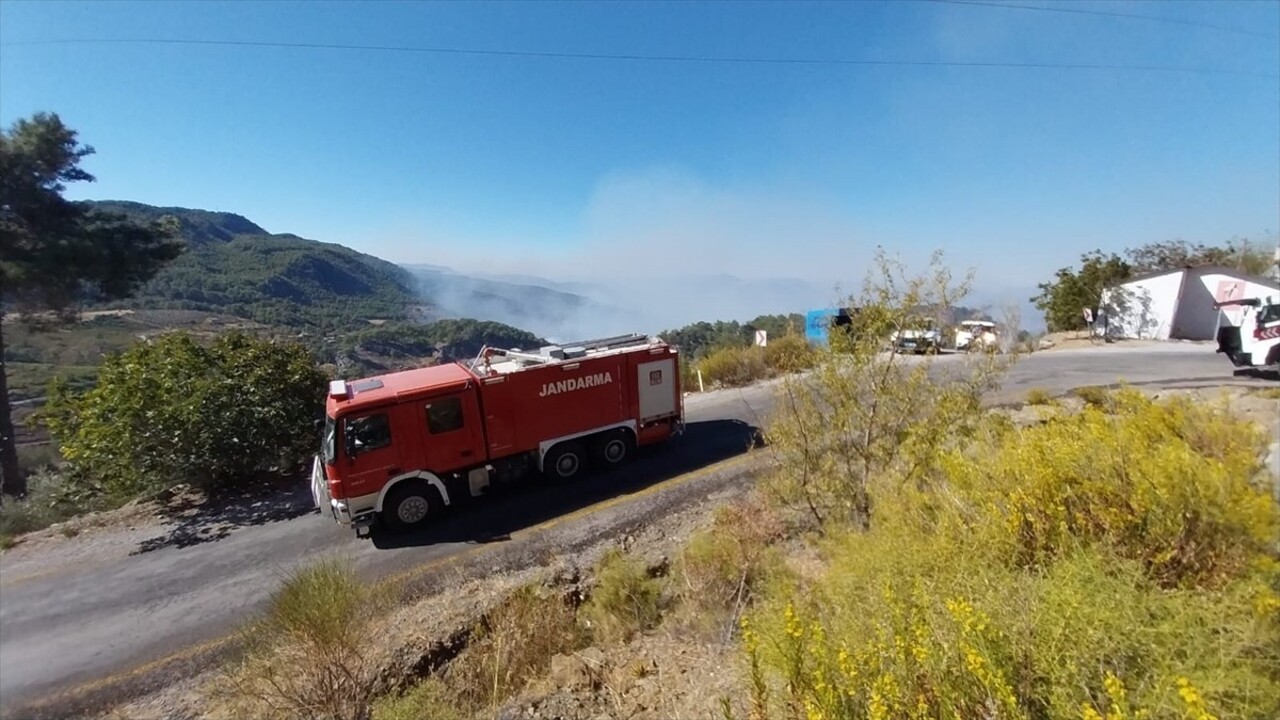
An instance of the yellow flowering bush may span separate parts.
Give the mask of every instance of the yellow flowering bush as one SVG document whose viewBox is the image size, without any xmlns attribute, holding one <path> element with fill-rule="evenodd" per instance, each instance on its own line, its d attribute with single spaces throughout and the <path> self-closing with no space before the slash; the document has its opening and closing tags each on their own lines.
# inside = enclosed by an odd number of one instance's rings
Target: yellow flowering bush
<svg viewBox="0 0 1280 720">
<path fill-rule="evenodd" d="M 1094 408 L 1004 437 L 1001 445 L 950 452 L 943 464 L 947 493 L 926 498 L 926 502 L 959 502 L 960 510 L 945 518 L 959 534 L 975 533 L 1017 564 L 1036 565 L 1083 544 L 1102 543 L 1144 564 L 1150 576 L 1164 586 L 1212 584 L 1235 576 L 1277 537 L 1277 509 L 1267 490 L 1252 481 L 1259 471 L 1265 438 L 1257 428 L 1231 416 L 1222 409 L 1181 398 L 1157 403 L 1132 390 L 1116 393 L 1107 412 Z"/>
<path fill-rule="evenodd" d="M 927 482 L 878 491 L 870 530 L 833 533 L 819 542 L 826 570 L 819 579 L 769 589 L 743 621 L 752 716 L 833 720 L 875 718 L 1081 718 L 1085 720 L 1280 718 L 1280 560 L 1277 556 L 1277 506 L 1257 480 L 1265 437 L 1217 407 L 1180 400 L 1154 402 L 1131 390 L 1111 394 L 1107 405 L 1025 430 L 1002 422 L 982 428 L 967 451 L 948 451 Z"/>
</svg>

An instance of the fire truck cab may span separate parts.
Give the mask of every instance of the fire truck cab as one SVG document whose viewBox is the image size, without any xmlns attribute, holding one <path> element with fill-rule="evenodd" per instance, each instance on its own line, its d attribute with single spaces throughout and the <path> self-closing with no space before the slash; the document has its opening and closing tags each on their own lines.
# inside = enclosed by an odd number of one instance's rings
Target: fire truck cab
<svg viewBox="0 0 1280 720">
<path fill-rule="evenodd" d="M 665 441 L 683 429 L 683 407 L 676 349 L 657 339 L 634 334 L 529 352 L 485 348 L 471 364 L 451 363 L 330 384 L 321 447 L 312 467 L 312 491 L 316 506 L 362 534 L 376 522 L 396 531 L 421 526 L 461 498 L 484 496 L 492 485 L 512 482 L 535 473 L 554 480 L 570 480 L 590 470 L 617 466 L 630 459 L 637 447 Z"/>
</svg>

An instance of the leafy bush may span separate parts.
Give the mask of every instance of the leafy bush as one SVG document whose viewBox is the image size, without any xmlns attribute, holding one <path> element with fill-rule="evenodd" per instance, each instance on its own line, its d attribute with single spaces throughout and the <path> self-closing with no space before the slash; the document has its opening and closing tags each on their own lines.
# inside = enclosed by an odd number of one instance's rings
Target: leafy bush
<svg viewBox="0 0 1280 720">
<path fill-rule="evenodd" d="M 707 383 L 727 387 L 738 387 L 745 386 L 765 378 L 768 370 L 763 349 L 753 346 L 748 347 L 726 347 L 714 351 L 697 363 L 697 369 L 701 371 Z"/>
<path fill-rule="evenodd" d="M 770 339 L 764 349 L 764 363 L 771 370 L 782 372 L 794 372 L 806 370 L 812 368 L 816 362 L 817 354 L 814 349 L 803 336 L 792 334 Z"/>
<path fill-rule="evenodd" d="M 596 584 L 587 603 L 581 609 L 595 637 L 605 642 L 626 641 L 636 633 L 652 628 L 660 618 L 660 582 L 649 576 L 643 561 L 616 548 L 611 548 L 601 559 L 596 568 Z"/>
<path fill-rule="evenodd" d="M 950 490 L 946 503 L 962 502 L 967 511 L 956 518 L 958 532 L 974 533 L 1019 564 L 1039 564 L 1081 543 L 1102 543 L 1123 556 L 1140 562 L 1160 585 L 1207 584 L 1235 576 L 1275 540 L 1278 524 L 1276 507 L 1265 489 L 1250 482 L 1258 473 L 1266 441 L 1259 429 L 1216 408 L 1181 398 L 1157 403 L 1130 389 L 1112 397 L 1112 415 L 1092 407 L 1052 423 L 1028 429 L 983 452 L 954 452 L 943 462 Z"/>
<path fill-rule="evenodd" d="M 383 606 L 368 586 L 361 583 L 349 568 L 335 561 L 327 560 L 294 572 L 273 596 L 264 617 L 246 627 L 241 634 L 247 648 L 243 657 L 225 669 L 214 690 L 214 698 L 222 700 L 233 715 L 273 719 L 358 720 L 369 716 L 375 667 L 369 659 L 373 624 Z"/>
<path fill-rule="evenodd" d="M 68 466 L 71 479 L 113 497 L 125 497 L 187 481 L 210 489 L 247 481 L 260 472 L 292 469 L 313 450 L 315 439 L 314 420 L 322 417 L 325 379 L 301 346 L 257 339 L 241 333 L 224 334 L 206 347 L 184 333 L 170 333 L 106 359 L 95 387 L 81 394 L 55 381 L 43 414 Z"/>
</svg>

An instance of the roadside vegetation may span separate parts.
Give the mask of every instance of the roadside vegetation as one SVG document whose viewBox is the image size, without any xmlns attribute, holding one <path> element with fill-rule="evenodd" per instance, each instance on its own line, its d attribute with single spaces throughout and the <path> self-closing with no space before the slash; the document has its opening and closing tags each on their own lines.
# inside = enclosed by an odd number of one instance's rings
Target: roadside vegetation
<svg viewBox="0 0 1280 720">
<path fill-rule="evenodd" d="M 301 345 L 270 342 L 235 332 L 222 335 L 205 346 L 185 334 L 168 334 L 138 345 L 104 362 L 95 387 L 82 393 L 55 381 L 42 415 L 65 460 L 64 471 L 69 488 L 121 501 L 184 482 L 205 490 L 231 490 L 263 473 L 292 473 L 315 448 L 315 421 L 321 419 L 326 378 Z"/>
<path fill-rule="evenodd" d="M 745 650 L 764 678 L 752 693 L 770 717 L 787 717 L 797 708 L 812 717 L 1028 717 L 1268 718 L 1280 712 L 1280 566 L 1277 562 L 1277 508 L 1259 475 L 1262 434 L 1218 408 L 1176 400 L 1157 402 L 1125 390 L 1108 410 L 1093 406 L 1050 423 L 1019 430 L 995 421 L 984 422 L 972 446 L 944 450 L 927 481 L 906 486 L 872 486 L 875 509 L 870 530 L 830 529 L 821 546 L 827 571 L 801 591 L 775 593 L 748 617 Z"/>
<path fill-rule="evenodd" d="M 369 636 L 387 605 L 372 589 L 358 580 L 348 566 L 333 560 L 326 560 L 288 575 L 261 618 L 242 628 L 239 634 L 242 649 L 240 657 L 230 663 L 210 688 L 211 697 L 234 716 L 284 720 L 341 720 L 367 717 L 377 666 L 372 660 Z"/>
<path fill-rule="evenodd" d="M 212 495 L 242 490 L 275 477 L 294 475 L 315 447 L 326 378 L 303 345 L 280 343 L 233 331 L 203 343 L 185 333 L 166 334 L 138 344 L 124 352 L 108 356 L 91 388 L 57 378 L 50 384 L 46 405 L 30 419 L 47 427 L 53 438 L 42 467 L 30 469 L 28 494 L 0 505 L 0 536 L 12 538 L 90 511 L 107 509 L 183 484 Z"/>
<path fill-rule="evenodd" d="M 1261 461 L 1268 436 L 1225 406 L 1175 396 L 1156 401 L 1133 389 L 1081 391 L 1078 400 L 1023 426 L 979 403 L 1015 358 L 981 355 L 948 366 L 949 373 L 927 375 L 870 341 L 921 304 L 949 302 L 966 290 L 939 262 L 917 278 L 883 255 L 861 299 L 876 310 L 826 351 L 813 351 L 810 379 L 785 378 L 777 389 L 780 412 L 761 451 L 769 468 L 753 492 L 720 508 L 680 549 L 658 564 L 617 547 L 603 553 L 586 580 L 571 589 L 533 582 L 498 601 L 470 628 L 460 649 L 416 674 L 389 682 L 373 668 L 337 673 L 343 677 L 383 677 L 322 706 L 344 710 L 323 717 L 386 720 L 542 715 L 533 709 L 552 696 L 576 692 L 578 707 L 616 715 L 662 712 L 627 688 L 662 682 L 662 665 L 630 664 L 618 650 L 661 636 L 684 647 L 727 648 L 737 659 L 736 681 L 713 697 L 695 674 L 685 687 L 688 712 L 731 718 L 1228 718 L 1272 718 L 1280 714 L 1280 515 Z M 285 667 L 314 668 L 342 656 L 276 633 L 273 642 L 253 646 L 277 671 L 239 663 L 227 669 L 244 677 L 273 677 Z M 367 658 L 382 634 L 351 604 L 353 616 L 337 624 L 354 629 L 350 641 Z M 279 595 L 330 608 L 334 594 L 294 579 Z M 241 691 L 234 708 L 269 717 L 281 700 Z"/>
</svg>

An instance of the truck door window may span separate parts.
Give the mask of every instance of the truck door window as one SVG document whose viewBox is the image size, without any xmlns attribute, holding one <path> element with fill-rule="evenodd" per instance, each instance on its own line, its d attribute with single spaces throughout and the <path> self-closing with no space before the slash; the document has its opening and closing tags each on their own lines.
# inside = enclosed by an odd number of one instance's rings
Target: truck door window
<svg viewBox="0 0 1280 720">
<path fill-rule="evenodd" d="M 368 451 L 391 445 L 391 434 L 387 414 L 376 414 L 357 418 L 351 418 L 346 421 L 345 430 L 348 449 L 353 456 Z"/>
<path fill-rule="evenodd" d="M 431 434 L 440 434 L 453 431 L 462 428 L 464 421 L 461 400 L 458 396 L 431 401 L 426 407 L 428 429 Z"/>
</svg>

